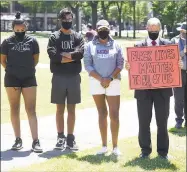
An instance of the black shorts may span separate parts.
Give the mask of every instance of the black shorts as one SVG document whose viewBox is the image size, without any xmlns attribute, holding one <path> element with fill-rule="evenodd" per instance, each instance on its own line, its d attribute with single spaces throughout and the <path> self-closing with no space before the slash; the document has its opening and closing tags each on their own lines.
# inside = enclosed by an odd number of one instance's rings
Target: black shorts
<svg viewBox="0 0 187 172">
<path fill-rule="evenodd" d="M 21 78 L 17 78 L 16 76 L 9 74 L 6 73 L 4 79 L 4 86 L 7 87 L 19 87 L 24 88 L 28 87 L 37 86 L 36 77 L 34 76 L 29 77 L 20 79 Z"/>
<path fill-rule="evenodd" d="M 51 99 L 51 103 L 58 104 L 65 104 L 66 101 L 68 105 L 69 104 L 77 104 L 81 102 L 81 92 L 80 88 L 81 78 L 79 74 L 78 75 L 72 76 L 63 76 L 53 75 L 52 82 Z"/>
</svg>

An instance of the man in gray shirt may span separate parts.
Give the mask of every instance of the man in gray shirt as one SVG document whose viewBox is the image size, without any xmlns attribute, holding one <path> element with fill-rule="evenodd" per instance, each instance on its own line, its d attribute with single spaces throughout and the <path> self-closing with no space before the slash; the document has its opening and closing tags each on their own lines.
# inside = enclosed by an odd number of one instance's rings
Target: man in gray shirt
<svg viewBox="0 0 187 172">
<path fill-rule="evenodd" d="M 181 128 L 184 120 L 183 117 L 184 115 L 185 121 L 185 127 L 186 125 L 187 106 L 187 83 L 186 79 L 187 75 L 187 54 L 186 50 L 187 50 L 186 44 L 187 40 L 186 41 L 187 33 L 187 23 L 185 22 L 181 25 L 182 26 L 176 29 L 179 31 L 180 31 L 180 35 L 177 36 L 171 39 L 172 43 L 180 45 L 179 46 L 180 56 L 183 62 L 183 66 L 181 71 L 182 81 L 182 87 L 172 89 L 174 90 L 175 106 L 176 119 L 176 123 L 175 127 L 177 128 Z"/>
</svg>

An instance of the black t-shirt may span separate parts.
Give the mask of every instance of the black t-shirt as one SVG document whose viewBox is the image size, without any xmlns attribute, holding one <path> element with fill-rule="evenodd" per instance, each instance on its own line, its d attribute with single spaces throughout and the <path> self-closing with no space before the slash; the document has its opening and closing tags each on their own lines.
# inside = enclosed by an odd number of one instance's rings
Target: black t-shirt
<svg viewBox="0 0 187 172">
<path fill-rule="evenodd" d="M 74 31 L 73 30 L 71 34 L 65 34 L 59 30 L 52 33 L 49 39 L 47 50 L 48 54 L 50 58 L 50 66 L 51 72 L 57 75 L 75 75 L 80 73 L 81 71 L 81 59 L 83 58 L 84 48 L 84 41 L 82 35 Z M 71 54 L 71 56 L 74 61 L 69 63 L 61 63 L 62 57 L 62 53 L 65 52 L 70 52 Z"/>
<path fill-rule="evenodd" d="M 25 78 L 30 77 L 35 75 L 35 67 L 33 55 L 35 54 L 39 54 L 39 46 L 37 40 L 31 36 L 25 35 L 24 40 L 21 42 L 17 41 L 15 35 L 12 36 L 6 39 L 2 42 L 1 49 L 1 54 L 7 55 L 7 61 L 6 70 L 5 68 L 6 73 L 13 75 L 19 78 Z"/>
</svg>

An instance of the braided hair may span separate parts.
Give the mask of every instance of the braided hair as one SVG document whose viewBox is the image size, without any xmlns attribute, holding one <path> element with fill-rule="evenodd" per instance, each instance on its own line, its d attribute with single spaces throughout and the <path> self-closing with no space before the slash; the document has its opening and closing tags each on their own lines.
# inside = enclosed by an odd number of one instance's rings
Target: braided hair
<svg viewBox="0 0 187 172">
<path fill-rule="evenodd" d="M 21 17 L 21 12 L 17 11 L 19 12 L 16 12 L 15 18 L 12 23 L 12 27 L 13 29 L 15 25 L 21 25 L 22 24 L 26 26 L 27 28 L 27 24 L 26 21 L 22 18 Z"/>
</svg>

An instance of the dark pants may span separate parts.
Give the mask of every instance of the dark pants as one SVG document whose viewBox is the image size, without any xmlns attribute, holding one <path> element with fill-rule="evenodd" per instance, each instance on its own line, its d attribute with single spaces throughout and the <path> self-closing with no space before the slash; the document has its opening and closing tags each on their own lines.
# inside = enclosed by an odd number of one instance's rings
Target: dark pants
<svg viewBox="0 0 187 172">
<path fill-rule="evenodd" d="M 170 97 L 164 96 L 163 96 L 159 90 L 149 90 L 148 96 L 144 99 L 137 99 L 138 116 L 139 120 L 139 137 L 138 135 L 139 143 L 140 146 L 143 154 L 149 154 L 152 152 L 151 139 L 150 126 L 152 115 L 152 110 L 154 104 L 156 118 L 157 128 L 157 150 L 158 154 L 163 155 L 167 155 L 169 147 L 169 138 L 167 128 L 167 124 L 169 115 Z"/>
<path fill-rule="evenodd" d="M 175 106 L 174 109 L 175 107 L 176 118 L 176 122 L 178 122 L 182 124 L 183 120 L 183 115 L 186 120 L 187 110 L 187 83 L 186 79 L 187 75 L 186 71 L 182 70 L 182 87 L 175 88 L 173 89 L 174 93 L 175 102 Z"/>
</svg>

